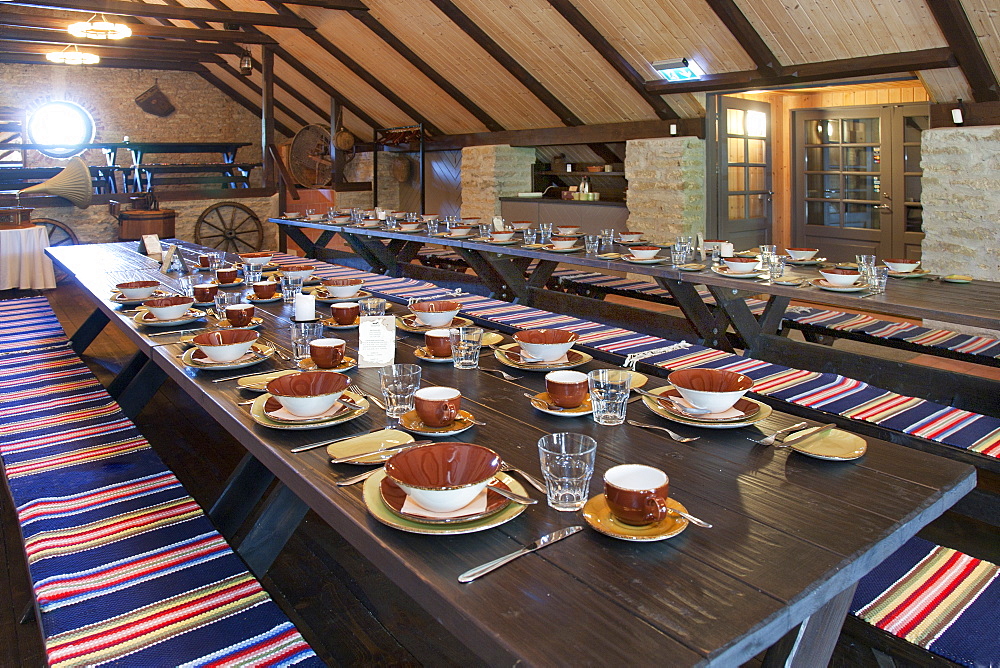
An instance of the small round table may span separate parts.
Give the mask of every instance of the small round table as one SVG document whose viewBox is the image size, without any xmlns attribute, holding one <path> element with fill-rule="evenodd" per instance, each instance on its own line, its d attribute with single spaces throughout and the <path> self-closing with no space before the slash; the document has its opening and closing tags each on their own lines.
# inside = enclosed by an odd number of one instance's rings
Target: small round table
<svg viewBox="0 0 1000 668">
<path fill-rule="evenodd" d="M 49 241 L 46 228 L 38 225 L 27 227 L 0 229 L 0 291 L 16 288 L 25 289 L 52 289 L 57 286 L 51 261 L 44 253 L 44 249 L 49 245 Z"/>
</svg>

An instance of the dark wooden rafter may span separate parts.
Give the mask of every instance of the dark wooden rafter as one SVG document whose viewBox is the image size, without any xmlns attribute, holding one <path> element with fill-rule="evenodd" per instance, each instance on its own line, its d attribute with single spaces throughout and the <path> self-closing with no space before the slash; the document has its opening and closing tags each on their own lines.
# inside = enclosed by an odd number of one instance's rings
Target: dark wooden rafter
<svg viewBox="0 0 1000 668">
<path fill-rule="evenodd" d="M 736 39 L 740 45 L 753 61 L 762 76 L 776 76 L 780 68 L 780 64 L 777 58 L 733 0 L 706 0 L 708 5 Z"/>
<path fill-rule="evenodd" d="M 87 12 L 96 12 L 127 16 L 137 16 L 195 21 L 207 21 L 227 24 L 258 25 L 303 29 L 311 27 L 309 23 L 295 16 L 282 16 L 277 14 L 230 11 L 165 4 L 150 4 L 120 0 L 11 0 L 5 4 Z"/>
<path fill-rule="evenodd" d="M 214 74 L 203 67 L 196 71 L 203 79 L 217 88 L 256 116 L 259 116 L 261 111 L 260 105 L 248 99 L 247 97 Z M 274 125 L 276 130 L 288 137 L 294 136 L 296 132 L 275 118 Z"/>
<path fill-rule="evenodd" d="M 870 56 L 781 67 L 777 76 L 763 76 L 756 70 L 752 70 L 713 75 L 708 75 L 697 81 L 674 83 L 662 81 L 646 82 L 647 90 L 658 93 L 680 93 L 707 92 L 756 88 L 874 76 L 894 73 L 955 67 L 957 62 L 950 48 L 937 48 L 917 51 Z"/>
<path fill-rule="evenodd" d="M 202 43 L 191 41 L 177 41 L 167 42 L 163 40 L 134 37 L 124 40 L 97 40 L 75 37 L 67 33 L 64 28 L 62 32 L 0 25 L 0 39 L 15 42 L 85 46 L 89 48 L 100 47 L 107 50 L 130 51 L 155 51 L 168 48 L 171 58 L 176 53 L 200 53 L 211 54 L 226 53 L 237 54 L 242 50 L 233 44 Z"/>
<path fill-rule="evenodd" d="M 252 33 L 240 30 L 214 30 L 208 31 L 197 28 L 186 28 L 161 26 L 137 22 L 129 24 L 134 37 L 157 38 L 163 40 L 178 40 L 208 42 L 228 42 L 246 44 L 276 44 L 276 40 L 262 33 Z M 66 34 L 66 19 L 32 13 L 6 12 L 0 14 L 0 25 L 56 31 Z M 172 42 L 164 41 L 164 45 L 172 45 Z"/>
<path fill-rule="evenodd" d="M 290 0 L 284 4 L 298 5 L 314 7 L 326 9 L 360 11 L 367 11 L 367 7 L 359 0 Z"/>
<path fill-rule="evenodd" d="M 367 11 L 351 11 L 351 15 L 379 37 L 398 53 L 414 67 L 443 90 L 467 111 L 479 120 L 491 131 L 503 131 L 504 127 L 422 59 L 389 30 Z"/>
<path fill-rule="evenodd" d="M 680 117 L 660 96 L 649 93 L 644 86 L 644 78 L 593 25 L 573 3 L 572 0 L 548 0 L 549 4 L 595 49 L 600 56 L 618 72 L 627 83 L 643 97 L 660 119 L 675 119 Z"/>
<path fill-rule="evenodd" d="M 623 160 L 616 153 L 603 143 L 591 143 L 586 146 L 595 153 L 604 162 L 609 164 L 619 162 Z"/>
<path fill-rule="evenodd" d="M 559 100 L 539 81 L 534 77 L 482 29 L 465 14 L 450 0 L 430 0 L 433 4 L 515 78 L 553 112 L 565 124 L 571 126 L 584 125 L 583 121 Z"/>
<path fill-rule="evenodd" d="M 927 4 L 956 59 L 972 90 L 974 101 L 979 102 L 1000 100 L 1000 84 L 985 54 L 960 0 L 932 0 Z"/>
<path fill-rule="evenodd" d="M 241 83 L 258 95 L 263 95 L 263 91 L 261 86 L 254 82 L 251 78 L 241 75 L 239 71 L 227 62 L 224 61 L 219 67 L 229 75 L 241 81 Z M 309 122 L 304 119 L 282 102 L 275 100 L 273 106 L 285 114 L 292 120 L 306 126 Z M 262 72 L 264 67 L 260 63 L 258 70 Z M 278 85 L 278 80 L 275 78 L 274 84 Z"/>
<path fill-rule="evenodd" d="M 165 61 L 161 58 L 157 60 L 153 59 L 138 59 L 129 57 L 117 58 L 102 57 L 101 63 L 83 67 L 95 67 L 142 70 L 146 69 L 153 70 L 184 71 L 200 72 L 203 68 L 199 62 L 185 60 Z M 4 51 L 0 45 L 0 63 L 25 64 L 42 64 L 53 65 L 41 54 Z"/>
<path fill-rule="evenodd" d="M 423 124 L 426 131 L 430 134 L 443 134 L 441 130 L 391 89 L 328 39 L 307 21 L 309 27 L 301 30 L 304 34 L 329 54 L 339 61 L 353 73 L 415 121 Z M 267 0 L 269 5 L 275 8 L 280 15 L 297 16 L 294 12 L 286 7 L 282 3 Z"/>
<path fill-rule="evenodd" d="M 155 49 L 121 48 L 115 46 L 91 43 L 84 50 L 96 54 L 103 59 L 108 58 L 139 60 L 145 60 L 162 63 L 166 60 L 163 51 Z M 0 39 L 0 49 L 9 53 L 43 54 L 59 50 L 61 45 L 32 42 L 16 41 Z M 182 50 L 171 51 L 170 59 L 180 61 L 222 63 L 221 57 L 214 53 Z"/>
</svg>

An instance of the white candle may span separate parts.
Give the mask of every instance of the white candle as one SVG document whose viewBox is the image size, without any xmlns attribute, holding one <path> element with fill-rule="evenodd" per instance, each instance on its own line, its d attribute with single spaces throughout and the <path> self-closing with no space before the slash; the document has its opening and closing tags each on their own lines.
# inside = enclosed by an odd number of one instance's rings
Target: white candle
<svg viewBox="0 0 1000 668">
<path fill-rule="evenodd" d="M 295 319 L 298 321 L 307 321 L 316 319 L 315 309 L 316 299 L 312 294 L 299 294 L 295 296 L 294 307 Z"/>
<path fill-rule="evenodd" d="M 733 257 L 734 253 L 734 244 L 727 242 L 719 243 L 720 257 Z"/>
</svg>

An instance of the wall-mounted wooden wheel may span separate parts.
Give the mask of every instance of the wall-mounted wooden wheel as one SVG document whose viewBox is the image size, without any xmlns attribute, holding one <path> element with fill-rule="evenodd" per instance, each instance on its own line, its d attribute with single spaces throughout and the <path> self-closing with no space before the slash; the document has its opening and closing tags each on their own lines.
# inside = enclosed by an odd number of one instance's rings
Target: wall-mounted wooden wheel
<svg viewBox="0 0 1000 668">
<path fill-rule="evenodd" d="M 263 226 L 256 214 L 248 207 L 237 202 L 226 201 L 213 204 L 200 214 L 194 230 L 196 243 L 229 252 L 239 253 L 261 250 L 263 243 Z"/>
<path fill-rule="evenodd" d="M 31 222 L 46 228 L 49 239 L 49 246 L 58 246 L 75 245 L 79 243 L 78 237 L 70 227 L 63 223 L 57 220 L 48 218 L 32 218 Z M 54 272 L 57 283 L 62 283 L 69 276 L 54 265 Z"/>
</svg>

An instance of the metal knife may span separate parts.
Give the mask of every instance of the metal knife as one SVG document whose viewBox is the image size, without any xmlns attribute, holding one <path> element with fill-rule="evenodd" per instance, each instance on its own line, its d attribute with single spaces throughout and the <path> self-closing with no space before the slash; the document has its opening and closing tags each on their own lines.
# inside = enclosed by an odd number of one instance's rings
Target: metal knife
<svg viewBox="0 0 1000 668">
<path fill-rule="evenodd" d="M 206 331 L 211 328 L 203 327 L 201 328 L 187 329 L 155 333 L 145 335 L 150 338 L 154 337 L 174 335 L 178 335 L 182 336 L 190 333 Z"/>
<path fill-rule="evenodd" d="M 530 544 L 514 552 L 467 571 L 459 576 L 458 580 L 463 583 L 468 583 L 502 566 L 519 557 L 542 548 L 578 532 L 584 528 L 580 525 L 574 525 L 553 532 L 542 537 Z"/>
<path fill-rule="evenodd" d="M 352 455 L 338 458 L 331 458 L 330 463 L 335 464 L 351 462 L 371 456 L 383 454 L 395 454 L 411 448 L 432 443 L 432 440 L 421 440 L 402 444 L 387 448 Z"/>
<path fill-rule="evenodd" d="M 775 447 L 783 448 L 798 444 L 811 439 L 825 436 L 832 430 L 837 427 L 837 423 L 828 423 L 830 424 L 821 425 L 818 429 L 807 434 L 783 441 Z"/>
<path fill-rule="evenodd" d="M 347 440 L 366 435 L 374 432 L 380 430 L 380 428 L 373 428 L 368 432 L 359 432 L 332 440 L 324 441 L 294 448 L 289 451 L 292 453 L 298 453 L 321 447 L 330 445 L 338 442 Z"/>
</svg>

